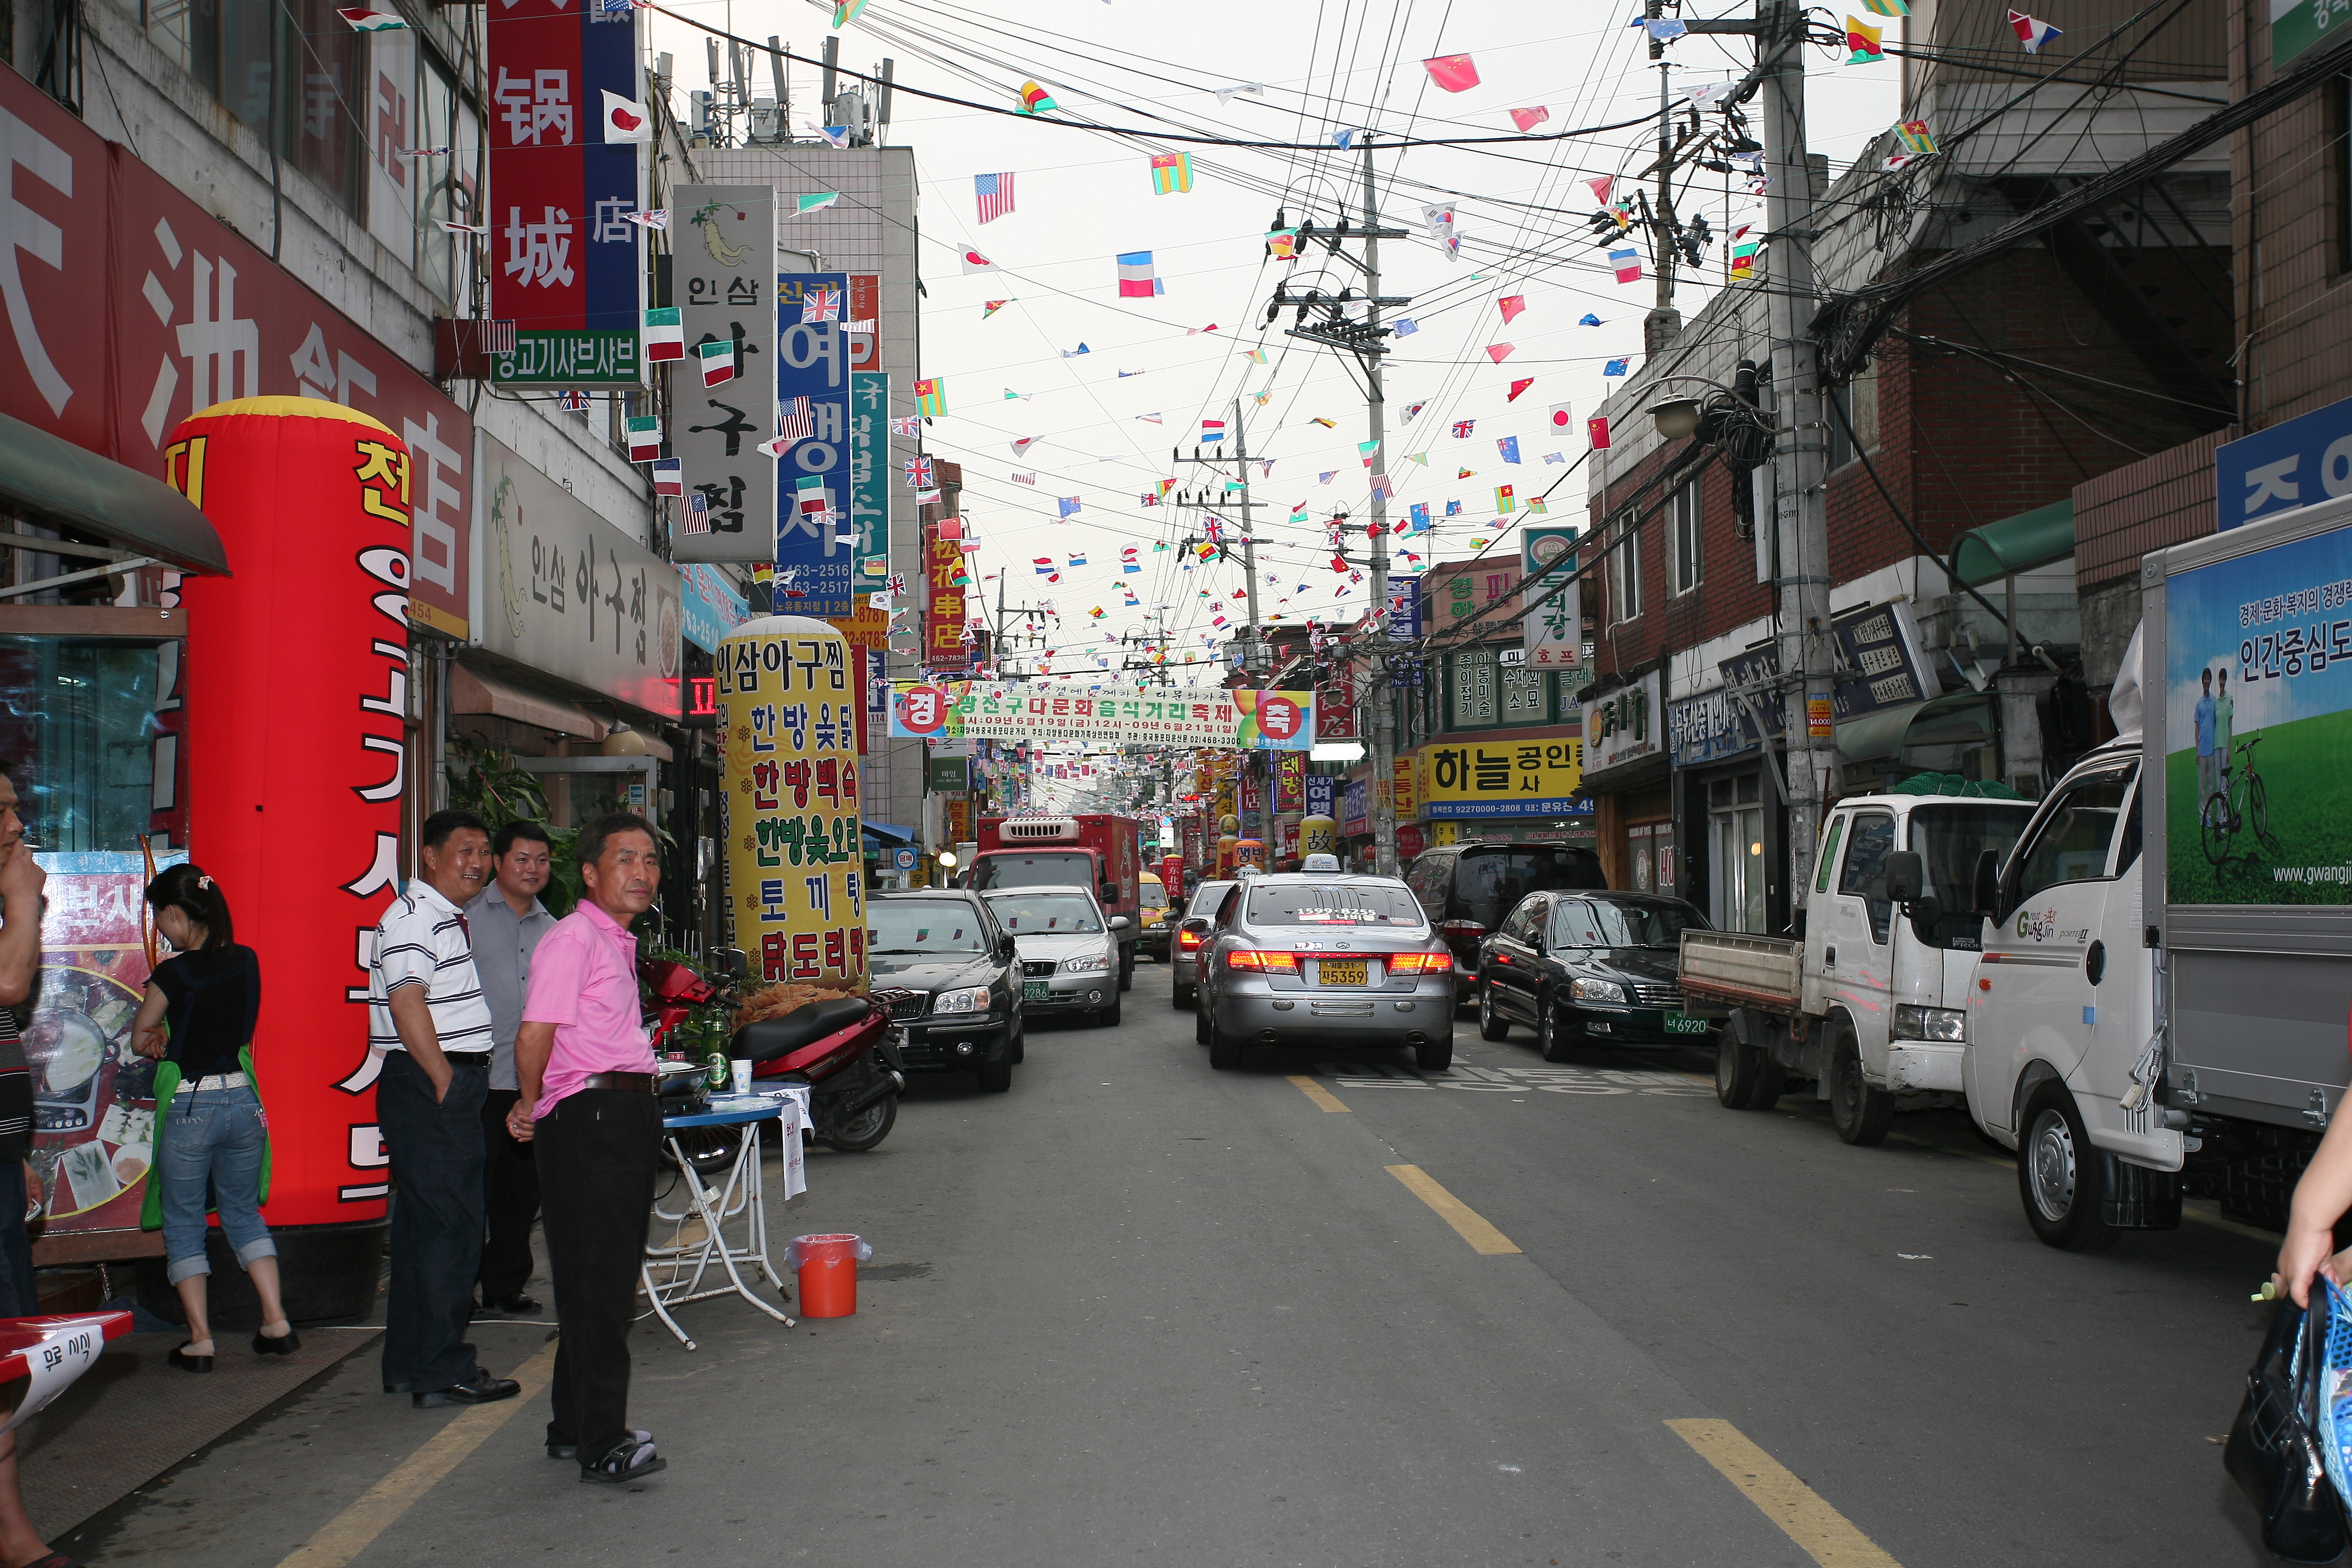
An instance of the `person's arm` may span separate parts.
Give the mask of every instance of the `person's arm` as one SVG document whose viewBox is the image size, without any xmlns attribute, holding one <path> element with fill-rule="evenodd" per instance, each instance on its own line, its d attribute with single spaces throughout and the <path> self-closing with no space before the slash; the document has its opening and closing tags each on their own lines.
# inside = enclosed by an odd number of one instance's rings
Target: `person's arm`
<svg viewBox="0 0 2352 1568">
<path fill-rule="evenodd" d="M 520 1094 L 507 1116 L 508 1131 L 518 1142 L 530 1142 L 534 1132 L 534 1110 L 542 1091 L 544 1073 L 551 1057 L 557 1024 L 526 1021 L 520 1026 L 515 1047 L 515 1066 Z"/>
<path fill-rule="evenodd" d="M 161 1060 L 167 1047 L 166 1031 L 161 1026 L 168 1006 L 168 998 L 152 978 L 146 985 L 142 1004 L 132 1022 L 131 1036 L 134 1049 L 140 1056 Z"/>
<path fill-rule="evenodd" d="M 435 1085 L 436 1103 L 446 1097 L 454 1071 L 443 1052 L 429 1012 L 428 986 L 424 981 L 410 981 L 389 991 L 387 1005 L 399 1037 L 414 1061 Z"/>
<path fill-rule="evenodd" d="M 2293 1192 L 2289 1222 L 2273 1282 L 2300 1306 L 2306 1306 L 2315 1277 L 2323 1272 L 2341 1285 L 2352 1282 L 2352 1252 L 2335 1258 L 2334 1225 L 2352 1207 L 2352 1117 L 2340 1110 L 2332 1119 L 2320 1146 Z"/>
<path fill-rule="evenodd" d="M 26 1003 L 33 994 L 39 967 L 39 933 L 46 874 L 29 851 L 19 845 L 0 865 L 0 1005 L 14 1006 Z"/>
</svg>

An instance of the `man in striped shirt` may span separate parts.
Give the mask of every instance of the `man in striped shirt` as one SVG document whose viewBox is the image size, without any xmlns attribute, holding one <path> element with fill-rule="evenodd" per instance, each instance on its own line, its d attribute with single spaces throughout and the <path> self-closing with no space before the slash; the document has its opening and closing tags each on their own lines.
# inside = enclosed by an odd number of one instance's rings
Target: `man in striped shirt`
<svg viewBox="0 0 2352 1568">
<path fill-rule="evenodd" d="M 480 1366 L 467 1339 L 484 1234 L 482 1109 L 487 1096 L 495 1028 L 475 964 L 464 907 L 478 894 L 491 862 L 489 837 L 483 820 L 470 813 L 446 809 L 426 818 L 420 832 L 422 877 L 411 881 L 379 921 L 370 974 L 370 1045 L 384 1056 L 377 1087 L 377 1112 L 394 1184 L 383 1371 L 386 1392 L 409 1392 L 417 1408 L 504 1399 L 520 1392 L 516 1382 L 493 1376 Z"/>
</svg>

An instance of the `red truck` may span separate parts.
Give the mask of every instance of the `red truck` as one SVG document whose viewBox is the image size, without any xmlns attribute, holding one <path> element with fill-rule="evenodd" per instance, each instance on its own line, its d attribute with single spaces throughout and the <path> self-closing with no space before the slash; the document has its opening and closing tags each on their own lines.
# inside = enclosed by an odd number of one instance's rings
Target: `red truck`
<svg viewBox="0 0 2352 1568">
<path fill-rule="evenodd" d="M 1140 826 L 1134 818 L 1108 814 L 982 816 L 972 865 L 962 884 L 977 891 L 1011 887 L 1069 885 L 1092 888 L 1112 923 L 1119 954 L 1119 989 L 1130 989 L 1140 931 Z"/>
</svg>

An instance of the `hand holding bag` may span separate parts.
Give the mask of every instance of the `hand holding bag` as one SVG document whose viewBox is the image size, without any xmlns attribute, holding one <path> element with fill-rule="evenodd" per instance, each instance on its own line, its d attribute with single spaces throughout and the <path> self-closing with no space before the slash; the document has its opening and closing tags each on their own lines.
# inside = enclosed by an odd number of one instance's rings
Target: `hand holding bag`
<svg viewBox="0 0 2352 1568">
<path fill-rule="evenodd" d="M 2316 1421 L 2322 1394 L 2319 1341 L 2325 1332 L 2326 1294 L 2316 1280 L 2309 1312 L 2284 1298 L 2279 1302 L 2269 1333 L 2247 1377 L 2247 1391 L 2228 1438 L 2223 1462 L 2262 1518 L 2263 1544 L 2275 1557 L 2296 1563 L 2331 1563 L 2344 1553 L 2347 1538 L 2343 1507 L 2326 1470 Z"/>
</svg>

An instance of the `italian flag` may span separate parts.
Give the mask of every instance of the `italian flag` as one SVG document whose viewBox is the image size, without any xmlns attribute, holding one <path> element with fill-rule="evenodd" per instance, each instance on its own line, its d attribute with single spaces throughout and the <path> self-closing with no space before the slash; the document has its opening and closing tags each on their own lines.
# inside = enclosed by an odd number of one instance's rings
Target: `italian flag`
<svg viewBox="0 0 2352 1568">
<path fill-rule="evenodd" d="M 646 363 L 681 360 L 686 356 L 680 310 L 674 308 L 648 310 L 645 312 L 642 339 Z"/>
<path fill-rule="evenodd" d="M 737 373 L 735 346 L 731 339 L 709 342 L 697 346 L 705 387 L 718 386 L 734 379 Z"/>
<path fill-rule="evenodd" d="M 662 440 L 659 419 L 656 416 L 629 416 L 625 422 L 630 461 L 635 462 L 647 462 L 656 459 L 659 456 Z"/>
<path fill-rule="evenodd" d="M 337 14 L 356 30 L 363 33 L 408 29 L 408 23 L 397 15 L 361 7 L 338 9 Z"/>
</svg>

